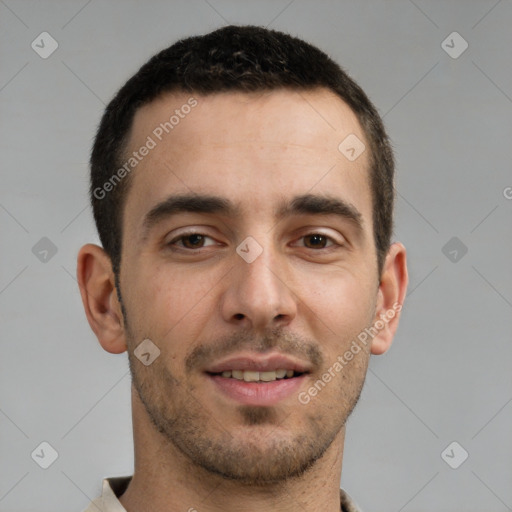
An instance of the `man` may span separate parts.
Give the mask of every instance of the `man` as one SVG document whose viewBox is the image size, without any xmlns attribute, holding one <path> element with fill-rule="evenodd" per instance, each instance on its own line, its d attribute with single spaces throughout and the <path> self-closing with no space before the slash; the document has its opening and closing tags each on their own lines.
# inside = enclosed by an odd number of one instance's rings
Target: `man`
<svg viewBox="0 0 512 512">
<path fill-rule="evenodd" d="M 184 39 L 153 57 L 123 87 L 108 106 L 99 127 L 91 157 L 91 200 L 103 248 L 88 243 L 79 253 L 77 274 L 87 318 L 103 349 L 114 354 L 127 351 L 131 368 L 135 463 L 133 478 L 104 479 L 103 494 L 87 510 L 108 512 L 254 510 L 355 511 L 358 507 L 340 487 L 345 424 L 360 395 L 370 355 L 384 353 L 392 342 L 407 287 L 406 252 L 400 243 L 391 244 L 393 200 L 393 155 L 379 115 L 362 90 L 324 53 L 299 39 L 261 28 L 229 26 L 201 37 Z"/>
</svg>

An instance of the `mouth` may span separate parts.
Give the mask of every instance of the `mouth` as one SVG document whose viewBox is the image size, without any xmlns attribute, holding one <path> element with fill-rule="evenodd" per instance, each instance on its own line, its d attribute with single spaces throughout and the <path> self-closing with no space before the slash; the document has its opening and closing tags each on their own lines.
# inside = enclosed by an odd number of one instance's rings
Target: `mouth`
<svg viewBox="0 0 512 512">
<path fill-rule="evenodd" d="M 221 378 L 234 379 L 246 382 L 272 382 L 278 380 L 289 379 L 303 375 L 306 372 L 296 372 L 295 370 L 287 369 L 278 369 L 274 371 L 264 371 L 242 370 L 227 370 L 217 373 L 206 372 L 210 375 L 223 377 Z"/>
<path fill-rule="evenodd" d="M 292 359 L 282 355 L 275 355 L 267 357 L 247 355 L 249 356 L 233 358 L 216 364 L 207 369 L 205 373 L 215 388 L 216 393 L 243 405 L 264 406 L 276 405 L 292 395 L 296 394 L 304 383 L 310 369 L 307 364 Z"/>
</svg>

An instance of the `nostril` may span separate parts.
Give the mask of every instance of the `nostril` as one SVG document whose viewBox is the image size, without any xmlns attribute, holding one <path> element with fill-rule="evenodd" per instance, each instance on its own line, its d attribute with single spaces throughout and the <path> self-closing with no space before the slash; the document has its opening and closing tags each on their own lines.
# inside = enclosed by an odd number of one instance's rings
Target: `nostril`
<svg viewBox="0 0 512 512">
<path fill-rule="evenodd" d="M 236 320 L 241 320 L 245 318 L 245 316 L 243 314 L 239 313 L 237 314 L 235 314 L 234 317 Z"/>
</svg>

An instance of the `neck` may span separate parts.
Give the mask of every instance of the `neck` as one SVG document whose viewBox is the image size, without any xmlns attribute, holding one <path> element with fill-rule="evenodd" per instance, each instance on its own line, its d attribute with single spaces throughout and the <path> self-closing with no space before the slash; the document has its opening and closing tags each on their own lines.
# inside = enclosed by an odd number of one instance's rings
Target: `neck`
<svg viewBox="0 0 512 512">
<path fill-rule="evenodd" d="M 128 512 L 178 512 L 255 511 L 264 510 L 282 512 L 301 510 L 309 511 L 336 512 L 340 511 L 340 497 L 339 486 L 341 474 L 345 426 L 341 429 L 333 442 L 321 458 L 308 470 L 302 475 L 282 482 L 259 486 L 249 485 L 226 479 L 195 464 L 154 428 L 136 392 L 132 389 L 132 398 L 135 456 L 135 469 L 133 477 L 126 491 L 120 499 L 121 503 Z"/>
</svg>

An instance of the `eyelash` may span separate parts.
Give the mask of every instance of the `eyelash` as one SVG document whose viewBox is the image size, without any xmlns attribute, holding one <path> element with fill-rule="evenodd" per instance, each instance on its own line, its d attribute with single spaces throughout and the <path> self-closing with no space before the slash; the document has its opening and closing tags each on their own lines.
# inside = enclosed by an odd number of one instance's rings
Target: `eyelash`
<svg viewBox="0 0 512 512">
<path fill-rule="evenodd" d="M 166 245 L 170 247 L 178 247 L 178 250 L 181 250 L 189 252 L 198 252 L 205 247 L 199 247 L 195 249 L 188 248 L 183 246 L 183 240 L 191 236 L 195 235 L 214 240 L 213 238 L 209 236 L 199 232 L 192 231 L 187 233 L 183 233 L 173 239 Z M 331 249 L 335 247 L 341 247 L 343 244 L 338 243 L 334 238 L 320 232 L 311 232 L 305 234 L 301 236 L 298 240 L 303 239 L 309 236 L 313 236 L 317 235 L 327 239 L 330 244 L 325 247 L 321 247 L 318 249 L 310 248 L 303 246 L 301 247 L 315 251 L 323 250 L 327 250 Z M 182 246 L 176 246 L 175 244 L 180 241 L 182 242 Z M 211 244 L 207 246 L 208 247 L 215 245 L 221 245 L 219 244 Z"/>
</svg>

